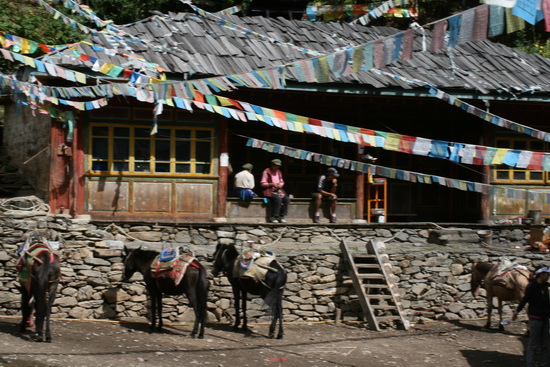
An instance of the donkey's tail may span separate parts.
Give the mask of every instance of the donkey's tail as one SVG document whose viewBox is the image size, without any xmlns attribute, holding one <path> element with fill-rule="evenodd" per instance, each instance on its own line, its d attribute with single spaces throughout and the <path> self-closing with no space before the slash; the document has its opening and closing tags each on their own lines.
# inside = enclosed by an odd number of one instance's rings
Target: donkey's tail
<svg viewBox="0 0 550 367">
<path fill-rule="evenodd" d="M 277 274 L 274 282 L 272 287 L 267 294 L 264 300 L 266 304 L 269 308 L 273 315 L 277 315 L 282 303 L 282 298 L 284 291 L 284 287 L 286 283 L 287 279 L 287 275 L 284 269 L 277 263 Z"/>
</svg>

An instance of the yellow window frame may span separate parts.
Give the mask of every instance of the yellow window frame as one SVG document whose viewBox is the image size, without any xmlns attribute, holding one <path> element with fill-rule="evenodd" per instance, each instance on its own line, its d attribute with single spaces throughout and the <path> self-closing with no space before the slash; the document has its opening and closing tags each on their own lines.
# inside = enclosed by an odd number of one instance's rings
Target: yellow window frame
<svg viewBox="0 0 550 367">
<path fill-rule="evenodd" d="M 496 184 L 510 184 L 541 185 L 545 185 L 549 183 L 550 177 L 547 172 L 540 170 L 535 170 L 523 169 L 504 165 L 500 165 L 491 168 L 491 183 Z M 547 151 L 548 143 L 539 140 L 526 138 L 519 138 L 499 137 L 495 139 L 495 144 L 497 148 L 502 148 L 518 150 L 539 151 Z"/>
<path fill-rule="evenodd" d="M 88 173 L 94 175 L 119 175 L 123 176 L 127 175 L 150 176 L 198 176 L 203 177 L 210 176 L 214 176 L 214 168 L 213 164 L 214 152 L 214 137 L 215 129 L 212 127 L 203 127 L 159 126 L 159 131 L 171 130 L 168 138 L 151 135 L 149 139 L 149 161 L 136 160 L 136 140 L 144 138 L 142 137 L 136 137 L 136 129 L 151 129 L 150 125 L 131 125 L 94 122 L 89 124 L 88 135 L 88 148 L 87 159 Z M 115 136 L 114 131 L 118 127 L 129 129 L 128 140 L 128 160 L 114 159 L 114 150 L 115 139 L 125 139 L 125 137 L 119 136 Z M 107 159 L 94 159 L 93 144 L 93 138 L 100 138 L 107 139 L 108 149 Z M 190 160 L 186 161 L 176 161 L 176 141 L 188 141 L 190 144 Z M 170 159 L 166 161 L 161 161 L 156 159 L 156 149 L 157 140 L 169 140 L 170 152 Z M 209 153 L 210 161 L 198 161 L 197 156 L 197 142 L 209 142 Z M 148 161 L 150 170 L 148 171 L 136 171 L 136 163 Z M 168 172 L 156 172 L 157 163 L 168 163 L 170 168 Z M 176 172 L 176 168 L 178 164 L 189 164 L 189 172 Z M 107 129 L 107 135 L 94 135 L 94 127 L 102 127 Z M 176 138 L 176 130 L 191 132 L 189 138 Z M 108 165 L 106 170 L 100 170 L 94 169 L 94 162 L 104 162 Z M 116 163 L 128 162 L 128 170 L 118 170 L 114 169 Z M 197 138 L 197 132 L 209 131 L 209 138 Z M 198 165 L 208 166 L 208 173 L 198 172 Z"/>
</svg>

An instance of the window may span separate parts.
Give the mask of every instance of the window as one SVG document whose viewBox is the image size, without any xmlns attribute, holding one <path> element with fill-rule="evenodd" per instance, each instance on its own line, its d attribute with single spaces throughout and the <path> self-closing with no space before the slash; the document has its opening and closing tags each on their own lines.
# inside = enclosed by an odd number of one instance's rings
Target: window
<svg viewBox="0 0 550 367">
<path fill-rule="evenodd" d="M 91 173 L 119 173 L 165 175 L 208 175 L 212 175 L 213 142 L 214 132 L 212 128 L 191 128 L 159 127 L 156 135 L 150 135 L 150 126 L 130 126 L 95 123 L 91 123 L 89 133 L 89 165 Z"/>
<path fill-rule="evenodd" d="M 528 184 L 530 185 L 537 184 L 546 184 L 550 182 L 550 178 L 547 172 L 530 170 L 517 168 L 504 165 L 499 165 L 492 168 L 492 183 L 499 183 Z M 547 147 L 547 143 L 539 140 L 500 138 L 496 138 L 496 148 L 501 148 L 518 150 L 539 151 L 546 151 Z"/>
</svg>

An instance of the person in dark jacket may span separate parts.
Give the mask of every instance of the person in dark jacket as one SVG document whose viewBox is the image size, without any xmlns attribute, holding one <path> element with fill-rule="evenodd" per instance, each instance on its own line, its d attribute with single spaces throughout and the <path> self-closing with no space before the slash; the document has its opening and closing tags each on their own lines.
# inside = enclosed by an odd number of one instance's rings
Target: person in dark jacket
<svg viewBox="0 0 550 367">
<path fill-rule="evenodd" d="M 550 267 L 544 266 L 535 271 L 535 279 L 530 282 L 525 290 L 525 294 L 513 315 L 513 320 L 517 319 L 518 313 L 528 304 L 527 312 L 529 320 L 529 340 L 526 352 L 526 367 L 533 367 L 537 366 L 544 367 L 550 367 L 550 356 L 549 352 L 550 344 L 550 302 L 548 286 L 548 280 L 550 276 Z M 537 349 L 539 353 L 539 364 L 537 364 L 536 357 Z"/>
</svg>

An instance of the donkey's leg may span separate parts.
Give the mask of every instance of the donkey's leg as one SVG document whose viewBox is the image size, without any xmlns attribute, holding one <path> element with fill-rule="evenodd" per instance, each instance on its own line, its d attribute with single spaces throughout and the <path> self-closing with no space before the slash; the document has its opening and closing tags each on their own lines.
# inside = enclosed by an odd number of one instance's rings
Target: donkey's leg
<svg viewBox="0 0 550 367">
<path fill-rule="evenodd" d="M 239 327 L 241 322 L 240 313 L 241 292 L 240 291 L 236 286 L 233 286 L 234 301 L 235 313 L 235 322 L 234 327 L 233 325 L 234 330 L 238 330 Z"/>
<path fill-rule="evenodd" d="M 504 326 L 502 323 L 503 316 L 502 314 L 503 302 L 499 297 L 498 299 L 498 304 L 499 322 L 499 329 L 500 331 L 504 331 Z"/>
<path fill-rule="evenodd" d="M 492 295 L 487 294 L 487 321 L 485 327 L 485 328 L 490 329 L 491 327 L 491 317 L 493 306 L 493 299 Z"/>
<path fill-rule="evenodd" d="M 50 289 L 48 293 L 48 297 L 45 312 L 45 341 L 47 342 L 51 342 L 52 340 L 50 325 L 50 320 L 51 310 L 53 303 L 55 299 L 57 285 L 51 289 Z"/>
<path fill-rule="evenodd" d="M 31 313 L 32 309 L 30 303 L 30 297 L 26 292 L 26 291 L 23 287 L 21 290 L 21 302 L 22 316 L 22 320 L 20 326 L 20 331 L 23 332 L 26 330 L 28 323 L 29 318 L 31 317 Z"/>
<path fill-rule="evenodd" d="M 157 326 L 158 324 L 157 328 L 158 332 L 161 332 L 163 327 L 163 322 L 162 315 L 163 307 L 162 303 L 163 301 L 163 297 L 162 292 L 159 291 L 156 298 L 157 302 L 158 321 Z"/>
<path fill-rule="evenodd" d="M 46 304 L 47 302 L 45 289 L 38 294 L 35 294 L 35 301 L 34 305 L 36 318 L 35 322 L 36 328 L 36 342 L 42 342 L 44 337 L 43 332 L 44 320 L 46 313 Z"/>
<path fill-rule="evenodd" d="M 277 336 L 277 339 L 282 339 L 283 337 L 283 317 L 282 300 L 283 292 L 280 292 L 280 296 L 278 297 L 277 306 L 277 316 L 279 320 L 279 328 Z"/>
<path fill-rule="evenodd" d="M 242 305 L 242 314 L 243 322 L 241 330 L 246 332 L 248 330 L 247 325 L 247 293 L 244 289 L 241 291 Z"/>
<path fill-rule="evenodd" d="M 192 285 L 187 285 L 191 288 L 194 288 L 195 291 L 186 292 L 189 304 L 192 308 L 194 312 L 195 316 L 194 325 L 192 331 L 190 335 L 191 337 L 195 337 L 197 333 L 199 327 L 199 323 L 200 315 L 198 307 L 198 302 L 196 292 L 196 284 Z"/>
<path fill-rule="evenodd" d="M 150 332 L 154 332 L 155 330 L 157 315 L 157 296 L 155 292 L 153 292 L 149 291 L 151 310 L 151 319 Z"/>
</svg>

